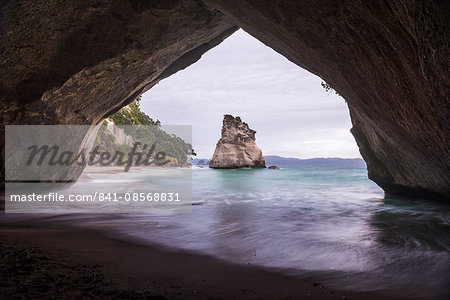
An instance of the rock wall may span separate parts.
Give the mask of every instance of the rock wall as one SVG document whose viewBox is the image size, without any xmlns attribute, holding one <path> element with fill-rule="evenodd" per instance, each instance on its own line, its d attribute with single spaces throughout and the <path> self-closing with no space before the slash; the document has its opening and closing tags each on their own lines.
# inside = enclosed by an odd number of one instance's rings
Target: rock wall
<svg viewBox="0 0 450 300">
<path fill-rule="evenodd" d="M 183 0 L 156 1 L 94 0 L 90 1 L 22 0 L 0 1 L 0 124 L 98 124 L 107 116 L 114 113 L 163 79 L 197 61 L 203 53 L 215 46 L 238 29 L 220 11 L 207 7 L 199 1 Z M 4 182 L 4 129 L 2 125 L 0 135 L 2 150 L 0 165 L 2 169 L 2 182 Z"/>
<path fill-rule="evenodd" d="M 133 137 L 126 134 L 124 130 L 124 129 L 121 128 L 113 125 L 108 125 L 106 128 L 116 139 L 117 144 L 124 144 L 129 146 L 132 147 L 134 142 Z"/>
<path fill-rule="evenodd" d="M 160 80 L 197 61 L 203 53 L 215 46 L 237 29 L 223 14 L 216 10 L 207 8 L 199 1 L 127 1 L 117 0 L 67 1 L 45 0 L 1 1 L 0 36 L 0 90 L 1 120 L 3 124 L 96 124 L 129 103 Z"/>
<path fill-rule="evenodd" d="M 235 118 L 229 115 L 224 115 L 223 124 L 221 132 L 221 137 L 217 144 L 212 158 L 208 167 L 221 169 L 242 168 L 265 168 L 265 161 L 260 148 L 256 144 L 256 131 L 249 128 L 248 124 L 242 122 L 239 118 Z"/>
<path fill-rule="evenodd" d="M 449 2 L 441 0 L 398 0 L 394 1 L 372 0 L 323 1 L 195 0 L 143 1 L 101 0 L 81 1 L 31 0 L 0 1 L 0 120 L 2 124 L 96 124 L 128 103 L 162 79 L 195 62 L 205 52 L 219 43 L 237 29 L 236 24 L 298 65 L 320 76 L 347 100 L 353 124 L 352 131 L 368 166 L 369 177 L 389 193 L 401 194 L 450 196 L 449 111 L 450 80 L 449 69 Z"/>
<path fill-rule="evenodd" d="M 346 99 L 353 124 L 352 132 L 358 144 L 361 153 L 367 164 L 369 177 L 388 193 L 418 196 L 439 196 L 450 197 L 449 109 L 450 95 L 449 1 L 398 0 L 394 1 L 373 0 L 369 1 L 356 0 L 342 1 L 327 0 L 319 1 L 289 1 L 279 0 L 269 1 L 247 0 L 206 0 L 212 5 L 230 17 L 233 22 L 298 65 L 321 77 Z"/>
</svg>

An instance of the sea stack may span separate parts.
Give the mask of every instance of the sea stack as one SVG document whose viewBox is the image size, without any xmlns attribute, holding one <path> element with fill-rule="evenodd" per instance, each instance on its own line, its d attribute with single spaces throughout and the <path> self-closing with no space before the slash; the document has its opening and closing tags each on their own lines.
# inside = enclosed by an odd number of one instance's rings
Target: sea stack
<svg viewBox="0 0 450 300">
<path fill-rule="evenodd" d="M 248 124 L 242 121 L 239 116 L 235 117 L 229 115 L 224 115 L 221 137 L 216 146 L 213 157 L 209 164 L 210 168 L 226 169 L 239 168 L 265 168 L 265 161 L 261 149 L 256 145 L 255 138 L 256 131 L 249 128 Z"/>
</svg>

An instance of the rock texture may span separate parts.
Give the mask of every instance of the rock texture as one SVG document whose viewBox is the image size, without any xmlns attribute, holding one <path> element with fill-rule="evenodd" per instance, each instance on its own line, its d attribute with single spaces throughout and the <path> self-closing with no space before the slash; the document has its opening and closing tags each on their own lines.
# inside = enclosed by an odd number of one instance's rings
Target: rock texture
<svg viewBox="0 0 450 300">
<path fill-rule="evenodd" d="M 220 43 L 225 38 L 238 29 L 218 10 L 207 7 L 199 1 L 182 0 L 158 1 L 125 1 L 121 0 L 59 1 L 10 0 L 0 2 L 0 124 L 98 124 L 107 116 L 117 111 L 163 79 L 197 61 L 203 53 Z M 2 147 L 0 166 L 4 166 L 4 147 Z M 0 138 L 4 146 L 3 125 Z"/>
<path fill-rule="evenodd" d="M 102 1 L 41 1 L 1 1 L 0 54 L 0 99 L 2 123 L 15 124 L 97 124 L 105 117 L 117 111 L 164 78 L 198 60 L 204 52 L 215 46 L 237 29 L 223 14 L 216 10 L 207 8 L 198 1 L 124 1 L 120 0 Z"/>
<path fill-rule="evenodd" d="M 388 193 L 450 197 L 449 106 L 450 91 L 449 58 L 449 1 L 437 0 L 306 1 L 212 0 L 128 1 L 115 0 L 61 1 L 8 0 L 0 2 L 0 119 L 3 124 L 96 124 L 166 77 L 198 60 L 203 53 L 218 44 L 239 26 L 298 65 L 320 76 L 347 100 L 353 124 L 353 133 L 368 167 L 369 176 Z"/>
<path fill-rule="evenodd" d="M 358 144 L 361 153 L 367 164 L 369 177 L 388 193 L 418 196 L 441 196 L 450 198 L 450 146 L 449 142 L 450 64 L 449 32 L 450 2 L 437 0 L 405 0 L 387 1 L 379 0 L 363 1 L 359 0 L 341 1 L 328 0 L 318 1 L 289 1 L 279 0 L 269 1 L 247 0 L 207 0 L 215 7 L 231 18 L 233 22 L 298 65 L 321 77 L 347 100 L 353 125 L 352 132 Z"/>
<path fill-rule="evenodd" d="M 222 169 L 242 168 L 246 167 L 253 168 L 265 168 L 265 162 L 260 148 L 256 145 L 255 138 L 256 131 L 249 128 L 248 124 L 244 123 L 237 117 L 235 118 L 229 115 L 224 115 L 223 124 L 221 133 L 221 137 L 217 144 L 212 158 L 208 167 Z"/>
</svg>

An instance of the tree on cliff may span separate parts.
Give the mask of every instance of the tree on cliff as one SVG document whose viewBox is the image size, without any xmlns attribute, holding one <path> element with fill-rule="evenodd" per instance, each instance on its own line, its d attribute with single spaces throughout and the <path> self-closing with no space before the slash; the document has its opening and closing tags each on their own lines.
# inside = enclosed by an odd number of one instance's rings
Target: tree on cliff
<svg viewBox="0 0 450 300">
<path fill-rule="evenodd" d="M 155 148 L 154 153 L 163 152 L 168 156 L 176 159 L 177 163 L 184 164 L 187 160 L 187 155 L 195 156 L 196 154 L 191 144 L 186 142 L 178 136 L 168 133 L 161 129 L 161 124 L 159 120 L 156 121 L 140 110 L 140 97 L 108 118 L 113 123 L 124 130 L 125 134 L 131 137 L 134 142 L 140 142 L 143 144 L 151 145 L 155 144 Z M 100 146 L 104 149 L 114 151 L 119 148 L 131 150 L 131 147 L 127 145 L 118 145 L 115 138 L 105 126 L 109 123 L 105 121 L 97 136 L 96 145 Z M 135 125 L 133 126 L 125 126 L 127 125 Z"/>
<path fill-rule="evenodd" d="M 321 84 L 321 86 L 326 90 L 324 91 L 332 93 L 330 92 L 334 91 L 336 93 L 334 94 L 340 95 L 332 86 L 327 83 L 322 81 Z"/>
<path fill-rule="evenodd" d="M 135 101 L 131 103 L 125 108 L 123 108 L 109 118 L 113 120 L 115 125 L 153 125 L 160 126 L 161 124 L 159 120 L 154 120 L 150 117 L 140 110 L 140 103 L 141 97 L 139 96 Z"/>
</svg>

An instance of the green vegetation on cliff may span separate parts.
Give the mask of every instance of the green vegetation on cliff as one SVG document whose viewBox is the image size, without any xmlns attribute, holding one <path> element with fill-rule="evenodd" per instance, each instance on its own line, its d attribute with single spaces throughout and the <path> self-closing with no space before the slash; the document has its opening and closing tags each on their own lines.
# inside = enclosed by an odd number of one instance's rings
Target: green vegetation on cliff
<svg viewBox="0 0 450 300">
<path fill-rule="evenodd" d="M 141 111 L 139 103 L 140 97 L 135 101 L 117 112 L 104 121 L 102 126 L 99 131 L 95 142 L 94 147 L 98 146 L 101 151 L 120 151 L 126 153 L 131 151 L 133 143 L 139 142 L 143 145 L 149 145 L 143 152 L 146 152 L 154 145 L 153 155 L 163 151 L 166 157 L 174 163 L 182 165 L 187 162 L 188 155 L 196 155 L 191 144 L 186 142 L 182 139 L 173 134 L 170 134 L 161 129 L 161 124 L 159 120 L 156 121 Z M 117 126 L 120 132 L 115 134 L 121 135 L 120 142 L 108 127 L 108 124 Z"/>
<path fill-rule="evenodd" d="M 234 117 L 234 116 L 229 114 L 225 114 L 224 117 L 228 117 L 238 121 L 239 122 L 240 122 L 248 126 L 249 125 L 245 122 L 243 122 L 241 118 L 239 117 L 241 116 L 238 116 Z"/>
<path fill-rule="evenodd" d="M 132 103 L 127 106 L 128 107 L 123 108 L 113 115 L 108 118 L 113 121 L 115 125 L 153 125 L 160 126 L 161 124 L 159 120 L 154 121 L 153 119 L 140 110 L 140 104 L 141 96 Z"/>
<path fill-rule="evenodd" d="M 325 90 L 325 91 L 330 93 L 334 91 L 335 93 L 336 94 L 340 96 L 340 95 L 331 85 L 327 83 L 322 81 L 321 84 L 321 85 Z"/>
</svg>

